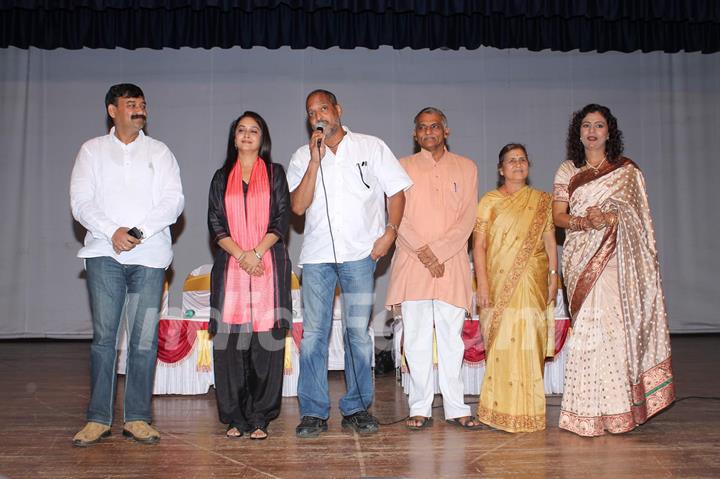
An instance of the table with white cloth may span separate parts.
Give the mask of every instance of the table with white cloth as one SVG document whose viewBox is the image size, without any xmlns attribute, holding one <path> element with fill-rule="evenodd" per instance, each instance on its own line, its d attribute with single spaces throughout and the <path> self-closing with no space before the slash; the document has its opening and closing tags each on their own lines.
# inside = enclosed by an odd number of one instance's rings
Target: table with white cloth
<svg viewBox="0 0 720 479">
<path fill-rule="evenodd" d="M 212 352 L 210 344 L 205 349 L 198 346 L 203 340 L 197 337 L 198 331 L 207 334 L 207 319 L 201 319 L 197 320 L 184 318 L 161 317 L 159 328 L 159 342 L 169 344 L 166 348 L 159 347 L 154 383 L 153 394 L 205 394 L 214 383 L 214 377 L 212 367 Z M 123 328 L 119 343 L 118 367 L 117 372 L 124 375 L 126 371 L 127 352 L 126 334 Z M 162 357 L 165 352 L 168 358 Z"/>
<path fill-rule="evenodd" d="M 209 304 L 204 310 L 203 303 L 209 303 L 209 291 L 194 291 L 189 295 L 183 292 L 183 311 L 192 311 L 197 307 L 200 311 L 200 315 L 188 314 L 183 317 L 179 315 L 169 315 L 167 286 L 163 296 L 158 336 L 158 357 L 153 390 L 153 394 L 205 394 L 214 383 L 214 376 L 212 366 L 212 347 L 207 335 L 207 324 L 209 313 Z M 126 329 L 123 324 L 119 335 L 117 372 L 125 375 L 127 358 L 127 338 Z M 188 279 L 196 277 L 191 274 Z"/>
<path fill-rule="evenodd" d="M 214 383 L 214 376 L 212 364 L 212 341 L 207 338 L 207 322 L 210 315 L 210 273 L 213 265 L 207 264 L 197 268 L 190 273 L 183 284 L 182 317 L 171 317 L 168 313 L 167 289 L 163 298 L 159 331 L 158 357 L 154 388 L 154 394 L 205 394 Z M 293 323 L 286 339 L 282 395 L 287 397 L 296 396 L 299 373 L 299 352 L 303 321 L 301 291 L 298 279 L 293 273 L 291 280 L 292 308 Z M 333 311 L 333 321 L 329 340 L 328 363 L 328 370 L 344 370 L 344 347 L 341 317 L 341 298 L 337 290 Z M 127 344 L 125 328 L 122 328 L 118 343 L 119 354 L 117 372 L 124 375 L 127 355 Z M 370 327 L 367 332 L 374 344 L 374 336 Z"/>
<path fill-rule="evenodd" d="M 480 393 L 485 370 L 485 351 L 480 332 L 479 316 L 475 314 L 465 320 L 463 331 L 463 340 L 465 344 L 465 351 L 461 374 L 464 386 L 464 393 L 468 395 L 476 395 Z M 564 348 L 569 330 L 570 321 L 565 304 L 561 287 L 557 295 L 555 311 L 555 354 L 554 358 L 546 360 L 545 365 L 544 382 L 546 394 L 562 394 L 564 382 L 565 352 Z M 412 385 L 407 368 L 404 362 L 402 347 L 403 328 L 401 319 L 397 319 L 393 325 L 393 350 L 397 374 L 399 374 L 404 392 L 409 394 Z M 434 388 L 436 394 L 440 393 L 438 381 L 437 367 L 434 367 Z M 437 366 L 437 355 L 433 353 L 435 366 Z M 477 310 L 473 302 L 472 311 Z"/>
</svg>

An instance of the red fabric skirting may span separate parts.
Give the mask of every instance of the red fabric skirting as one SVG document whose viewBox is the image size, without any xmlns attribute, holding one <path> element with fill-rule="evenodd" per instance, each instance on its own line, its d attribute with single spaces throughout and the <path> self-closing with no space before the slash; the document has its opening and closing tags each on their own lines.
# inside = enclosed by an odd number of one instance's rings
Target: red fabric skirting
<svg viewBox="0 0 720 479">
<path fill-rule="evenodd" d="M 465 349 L 464 354 L 464 362 L 474 364 L 484 361 L 486 357 L 486 353 L 480 329 L 480 322 L 476 320 L 466 319 L 463 326 L 462 337 Z M 570 323 L 570 319 L 564 320 L 555 320 L 555 351 L 557 355 L 562 349 L 566 341 Z M 303 331 L 303 327 L 301 322 L 293 323 L 291 331 L 297 349 L 299 352 Z"/>
<path fill-rule="evenodd" d="M 474 320 L 466 319 L 463 326 L 462 337 L 465 346 L 464 359 L 466 363 L 474 364 L 485 360 L 486 353 L 480 329 L 480 321 Z M 566 341 L 570 323 L 569 319 L 565 320 L 555 320 L 555 351 L 557 355 L 562 349 Z"/>
<path fill-rule="evenodd" d="M 207 322 L 202 322 L 181 320 L 161 319 L 159 323 L 158 342 L 158 360 L 167 363 L 174 363 L 183 359 L 191 352 L 197 338 L 197 330 L 207 330 Z"/>
</svg>

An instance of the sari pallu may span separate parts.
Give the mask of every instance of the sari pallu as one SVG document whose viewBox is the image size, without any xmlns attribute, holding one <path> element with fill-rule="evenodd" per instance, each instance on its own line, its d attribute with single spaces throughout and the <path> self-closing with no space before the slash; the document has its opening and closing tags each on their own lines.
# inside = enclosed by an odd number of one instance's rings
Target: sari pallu
<svg viewBox="0 0 720 479">
<path fill-rule="evenodd" d="M 544 357 L 554 354 L 554 318 L 547 316 L 548 260 L 542 236 L 547 231 L 553 231 L 550 194 L 525 187 L 509 197 L 496 190 L 486 194 L 479 203 L 476 234 L 486 234 L 486 265 L 490 288 L 491 307 L 482 309 L 480 319 L 487 353 L 485 373 L 478 408 L 478 419 L 495 428 L 511 432 L 530 432 L 545 429 Z"/>
<path fill-rule="evenodd" d="M 568 231 L 563 251 L 563 268 L 574 332 L 566 365 L 565 389 L 560 418 L 560 427 L 584 436 L 602 435 L 606 431 L 620 433 L 629 431 L 672 403 L 675 397 L 672 373 L 669 335 L 653 227 L 642 173 L 630 159 L 624 158 L 618 164 L 606 164 L 597 174 L 593 170 L 575 171 L 567 183 L 570 215 L 584 216 L 588 206 L 599 206 L 603 211 L 616 213 L 619 219 L 614 226 L 598 230 Z M 564 170 L 575 168 L 564 163 L 558 174 Z"/>
</svg>

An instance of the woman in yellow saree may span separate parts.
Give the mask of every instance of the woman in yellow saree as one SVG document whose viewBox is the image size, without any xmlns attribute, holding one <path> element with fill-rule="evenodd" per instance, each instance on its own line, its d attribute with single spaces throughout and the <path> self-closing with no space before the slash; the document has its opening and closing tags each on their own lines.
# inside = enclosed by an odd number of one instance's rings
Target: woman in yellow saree
<svg viewBox="0 0 720 479">
<path fill-rule="evenodd" d="M 481 324 L 486 353 L 486 368 L 481 391 L 477 417 L 482 422 L 494 428 L 510 432 L 530 432 L 545 429 L 545 398 L 543 378 L 545 356 L 554 356 L 554 327 L 552 303 L 557 293 L 557 252 L 551 213 L 551 195 L 528 187 L 529 162 L 525 146 L 518 144 L 509 144 L 501 149 L 498 162 L 499 188 L 483 195 L 479 204 L 474 239 L 474 257 Z"/>
<path fill-rule="evenodd" d="M 632 161 L 624 157 L 622 135 L 615 118 L 607 107 L 591 103 L 575 113 L 569 126 L 567 142 L 567 158 L 555 176 L 553 214 L 555 224 L 567 230 L 563 253 L 563 273 L 567 289 L 573 328 L 565 370 L 565 383 L 559 427 L 583 436 L 597 436 L 606 433 L 623 433 L 631 430 L 672 403 L 675 398 L 668 327 L 653 228 L 643 174 Z"/>
</svg>

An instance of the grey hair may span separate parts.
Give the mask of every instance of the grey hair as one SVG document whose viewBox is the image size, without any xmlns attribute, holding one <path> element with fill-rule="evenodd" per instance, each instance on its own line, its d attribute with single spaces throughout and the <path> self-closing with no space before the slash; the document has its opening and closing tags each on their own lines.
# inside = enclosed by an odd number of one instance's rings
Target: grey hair
<svg viewBox="0 0 720 479">
<path fill-rule="evenodd" d="M 330 102 L 332 106 L 337 106 L 338 102 L 336 95 L 329 91 L 324 89 L 316 89 L 309 93 L 306 98 L 306 102 L 314 95 L 320 94 L 325 96 Z"/>
<path fill-rule="evenodd" d="M 414 125 L 417 126 L 418 120 L 421 115 L 426 114 L 436 114 L 440 116 L 444 128 L 447 129 L 448 127 L 448 123 L 447 118 L 443 112 L 439 109 L 434 107 L 424 107 L 414 118 Z"/>
</svg>

